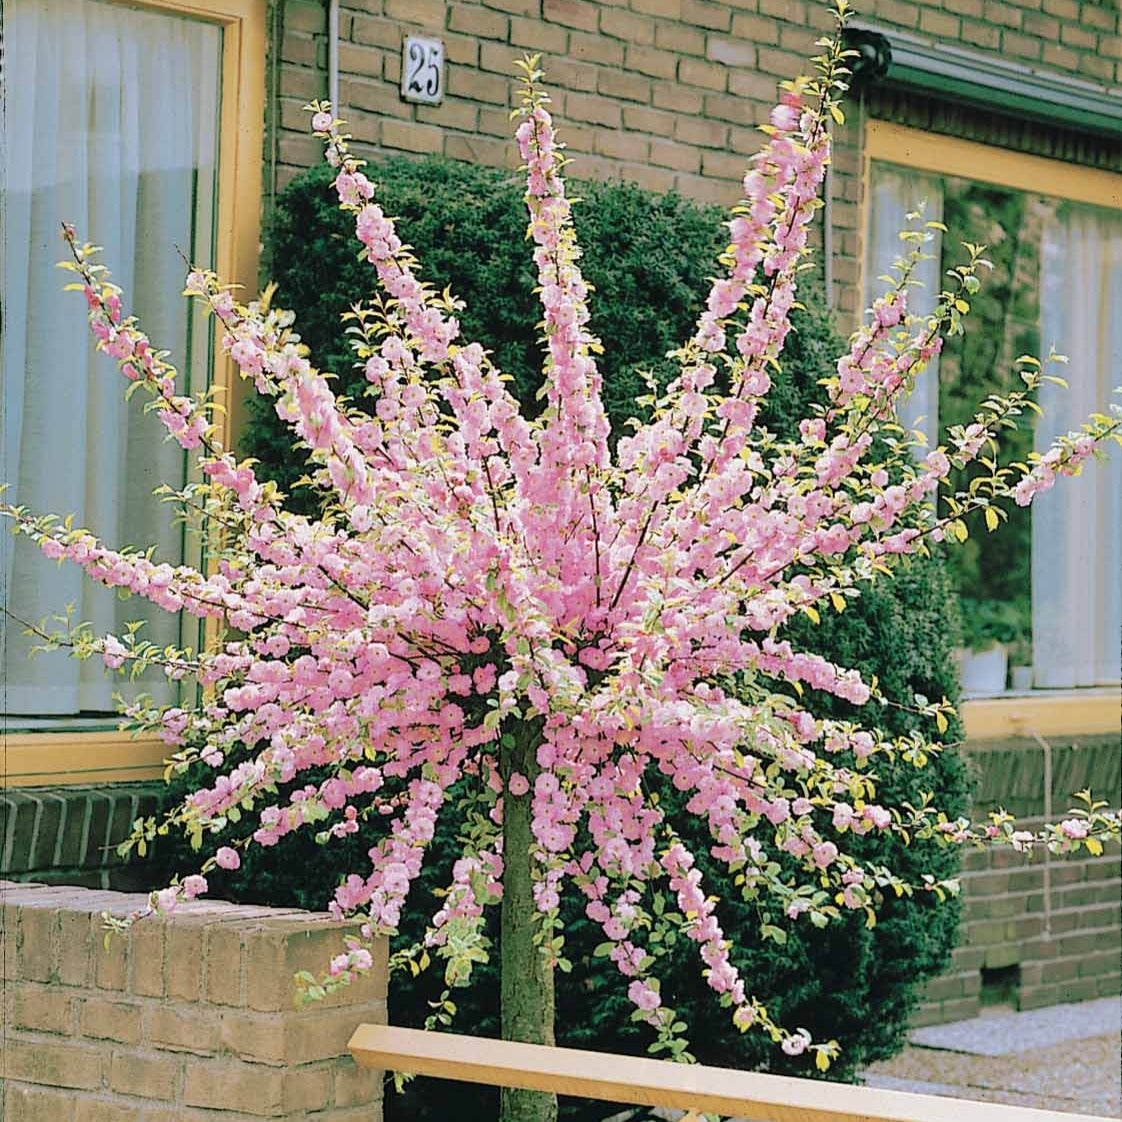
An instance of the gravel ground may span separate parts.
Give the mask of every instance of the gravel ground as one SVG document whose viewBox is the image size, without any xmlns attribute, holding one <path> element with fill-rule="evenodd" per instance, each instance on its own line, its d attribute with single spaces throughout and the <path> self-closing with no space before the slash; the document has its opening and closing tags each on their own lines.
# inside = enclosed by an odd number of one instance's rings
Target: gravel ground
<svg viewBox="0 0 1122 1122">
<path fill-rule="evenodd" d="M 1122 1034 L 1115 1032 L 1093 1037 L 1065 1041 L 1028 1052 L 1019 1051 L 1001 1055 L 982 1055 L 911 1045 L 893 1059 L 872 1066 L 865 1075 L 869 1086 L 1083 1114 L 1091 1114 L 1122 1119 L 1122 1076 L 1119 1071 Z"/>
<path fill-rule="evenodd" d="M 912 1031 L 909 1038 L 912 1044 L 930 1048 L 992 1056 L 1033 1051 L 1067 1041 L 1107 1035 L 1122 1030 L 1122 1003 L 1118 997 L 1105 997 L 1100 999 L 1052 1006 L 1023 1012 L 1001 1007 L 986 1009 L 982 1015 L 968 1020 L 926 1027 Z"/>
</svg>

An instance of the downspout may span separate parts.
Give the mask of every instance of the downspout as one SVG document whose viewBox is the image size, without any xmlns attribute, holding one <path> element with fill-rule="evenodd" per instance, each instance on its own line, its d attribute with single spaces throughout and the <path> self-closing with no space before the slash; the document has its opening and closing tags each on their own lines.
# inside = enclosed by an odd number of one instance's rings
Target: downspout
<svg viewBox="0 0 1122 1122">
<path fill-rule="evenodd" d="M 328 0 L 328 25 L 327 29 L 328 69 L 328 99 L 330 103 L 332 112 L 337 118 L 340 109 L 339 102 L 339 28 L 340 0 Z"/>
<path fill-rule="evenodd" d="M 279 133 L 279 87 L 280 55 L 282 44 L 283 0 L 272 0 L 268 7 L 269 15 L 269 77 L 268 100 L 269 157 L 268 206 L 271 211 L 278 190 Z"/>
<path fill-rule="evenodd" d="M 832 311 L 835 307 L 833 250 L 834 244 L 834 208 L 833 203 L 834 183 L 832 155 L 833 151 L 834 133 L 832 122 L 827 122 L 827 131 L 829 139 L 831 158 L 826 164 L 824 190 L 823 231 L 823 250 L 824 284 L 827 308 Z"/>
</svg>

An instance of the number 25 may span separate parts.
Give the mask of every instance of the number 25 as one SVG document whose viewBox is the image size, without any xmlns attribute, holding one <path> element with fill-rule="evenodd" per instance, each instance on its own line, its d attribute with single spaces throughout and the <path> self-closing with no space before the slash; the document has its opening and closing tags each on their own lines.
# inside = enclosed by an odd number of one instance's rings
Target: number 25
<svg viewBox="0 0 1122 1122">
<path fill-rule="evenodd" d="M 439 51 L 425 46 L 419 43 L 412 43 L 409 48 L 408 57 L 409 70 L 408 83 L 408 91 L 435 98 L 440 89 L 440 78 Z"/>
</svg>

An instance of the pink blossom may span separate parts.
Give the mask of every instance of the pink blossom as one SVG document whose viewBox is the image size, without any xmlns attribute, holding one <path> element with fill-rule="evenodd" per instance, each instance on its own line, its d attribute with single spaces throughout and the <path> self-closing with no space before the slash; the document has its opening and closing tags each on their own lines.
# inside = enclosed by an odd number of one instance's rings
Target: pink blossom
<svg viewBox="0 0 1122 1122">
<path fill-rule="evenodd" d="M 781 1042 L 781 1047 L 784 1053 L 790 1056 L 797 1056 L 805 1052 L 811 1041 L 811 1035 L 804 1029 L 800 1029 L 787 1037 Z"/>
<path fill-rule="evenodd" d="M 129 654 L 128 648 L 114 635 L 106 635 L 102 642 L 102 658 L 105 666 L 111 669 L 116 669 L 124 665 Z"/>
<path fill-rule="evenodd" d="M 217 851 L 215 855 L 215 861 L 219 867 L 228 870 L 235 870 L 239 868 L 241 863 L 239 853 L 234 849 L 227 846 L 222 846 Z"/>
<path fill-rule="evenodd" d="M 155 898 L 155 905 L 158 911 L 162 913 L 168 913 L 174 910 L 178 903 L 178 893 L 174 888 L 170 887 L 158 891 L 154 894 Z"/>
<path fill-rule="evenodd" d="M 632 981 L 628 989 L 628 997 L 639 1009 L 648 1012 L 659 1008 L 661 1004 L 661 999 L 658 993 L 641 980 L 637 979 Z"/>
<path fill-rule="evenodd" d="M 204 894 L 208 891 L 208 884 L 205 877 L 197 874 L 194 874 L 184 878 L 182 886 L 185 898 L 190 900 Z"/>
</svg>

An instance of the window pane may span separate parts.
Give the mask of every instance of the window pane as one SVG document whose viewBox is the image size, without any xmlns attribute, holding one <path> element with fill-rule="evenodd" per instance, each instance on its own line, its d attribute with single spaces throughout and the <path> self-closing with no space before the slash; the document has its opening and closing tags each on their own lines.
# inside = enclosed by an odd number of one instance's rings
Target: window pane
<svg viewBox="0 0 1122 1122">
<path fill-rule="evenodd" d="M 925 221 L 941 221 L 943 185 L 939 178 L 905 169 L 878 163 L 873 165 L 870 186 L 869 232 L 864 305 L 870 308 L 887 283 L 881 278 L 890 275 L 893 266 L 909 247 L 898 236 L 908 225 L 908 214 L 922 212 Z M 925 434 L 931 447 L 938 445 L 939 360 L 937 356 L 917 375 L 912 394 L 898 406 L 899 421 L 909 428 Z M 915 316 L 933 313 L 942 287 L 940 267 L 940 233 L 932 229 L 932 241 L 927 247 L 927 256 L 918 263 L 911 277 L 916 284 L 909 289 L 909 309 Z"/>
<path fill-rule="evenodd" d="M 970 424 L 980 402 L 991 393 L 1005 393 L 1024 387 L 1014 369 L 1014 359 L 1023 354 L 1041 355 L 1039 290 L 1041 234 L 1046 221 L 1055 210 L 1055 202 L 961 179 L 944 180 L 944 221 L 949 229 L 943 240 L 943 271 L 963 262 L 963 242 L 986 246 L 985 256 L 994 266 L 982 274 L 982 287 L 972 300 L 963 335 L 947 338 L 940 360 L 939 393 L 940 424 L 944 427 Z M 1009 505 L 1009 520 L 993 535 L 979 525 L 966 543 L 950 551 L 950 561 L 963 597 L 963 615 L 968 639 L 977 651 L 1001 644 L 1013 665 L 1031 666 L 1031 569 L 1032 509 Z M 1002 461 L 1025 462 L 1034 445 L 1032 417 L 1022 417 L 1020 429 L 1002 434 Z M 950 477 L 953 489 L 963 488 L 980 470 L 976 467 Z"/>
<path fill-rule="evenodd" d="M 1109 402 L 1122 362 L 1122 214 L 960 178 L 923 175 L 904 168 L 875 164 L 871 180 L 870 277 L 901 251 L 894 235 L 904 213 L 926 200 L 928 217 L 940 217 L 948 230 L 935 245 L 927 288 L 942 287 L 942 276 L 965 258 L 964 241 L 983 246 L 994 268 L 984 275 L 962 335 L 948 338 L 936 365 L 900 412 L 909 425 L 922 413 L 929 421 L 921 426 L 933 446 L 949 425 L 970 423 L 979 403 L 990 393 L 1006 393 L 1021 386 L 1013 361 L 1023 353 L 1046 357 L 1051 346 L 1072 356 L 1070 365 L 1053 370 L 1069 380 L 1070 391 L 1049 386 L 1040 395 L 1045 418 L 1022 417 L 1022 428 L 1002 437 L 1001 462 L 1023 461 Z M 1092 464 L 1078 482 L 1063 481 L 1028 508 L 1009 506 L 1009 521 L 995 534 L 975 533 L 966 544 L 948 551 L 961 596 L 967 643 L 977 652 L 992 650 L 990 663 L 997 676 L 966 683 L 980 693 L 1008 688 L 1090 686 L 1118 682 L 1122 612 L 1118 574 L 1122 559 L 1122 460 L 1114 447 L 1103 463 Z M 913 310 L 930 311 L 933 297 L 928 291 L 912 296 Z M 951 478 L 956 490 L 979 471 L 975 468 Z M 883 283 L 870 280 L 865 296 L 870 303 Z"/>
<path fill-rule="evenodd" d="M 1075 481 L 1064 481 L 1034 501 L 1032 578 L 1034 674 L 1036 686 L 1055 688 L 1118 683 L 1122 671 L 1122 449 L 1113 445 Z M 1041 321 L 1044 346 L 1054 342 L 1070 354 L 1070 363 L 1061 372 L 1070 385 L 1068 391 L 1046 383 L 1039 398 L 1045 414 L 1037 422 L 1037 448 L 1045 448 L 1056 436 L 1075 429 L 1090 412 L 1100 411 L 1122 379 L 1122 214 L 1084 206 L 1060 205 L 1043 230 L 1041 258 Z"/>
<path fill-rule="evenodd" d="M 184 454 L 142 410 L 142 396 L 123 402 L 124 381 L 112 360 L 93 354 L 81 295 L 61 292 L 66 277 L 53 266 L 66 249 L 59 236 L 60 221 L 74 222 L 82 235 L 104 247 L 103 259 L 157 346 L 170 350 L 193 389 L 205 385 L 209 367 L 208 339 L 181 296 L 184 268 L 177 249 L 196 262 L 213 261 L 222 32 L 216 25 L 94 0 L 7 0 L 5 26 L 8 146 L 5 174 L 2 373 L 4 412 L 3 478 L 13 484 L 13 500 L 40 512 L 68 512 L 110 545 L 158 546 L 159 558 L 176 564 L 183 558 L 183 533 L 151 492 L 161 481 L 181 486 L 187 469 Z M 87 580 L 74 566 L 54 567 L 27 541 L 4 536 L 2 592 L 11 611 L 33 622 L 74 604 L 74 616 L 120 634 L 128 620 L 145 619 L 145 636 L 159 643 L 180 642 L 178 622 L 135 598 L 126 602 Z M 92 662 L 80 665 L 59 655 L 27 661 L 30 643 L 10 621 L 5 636 L 6 713 L 35 716 L 111 711 L 113 691 L 127 688 Z M 172 697 L 161 675 L 136 688 Z"/>
</svg>

